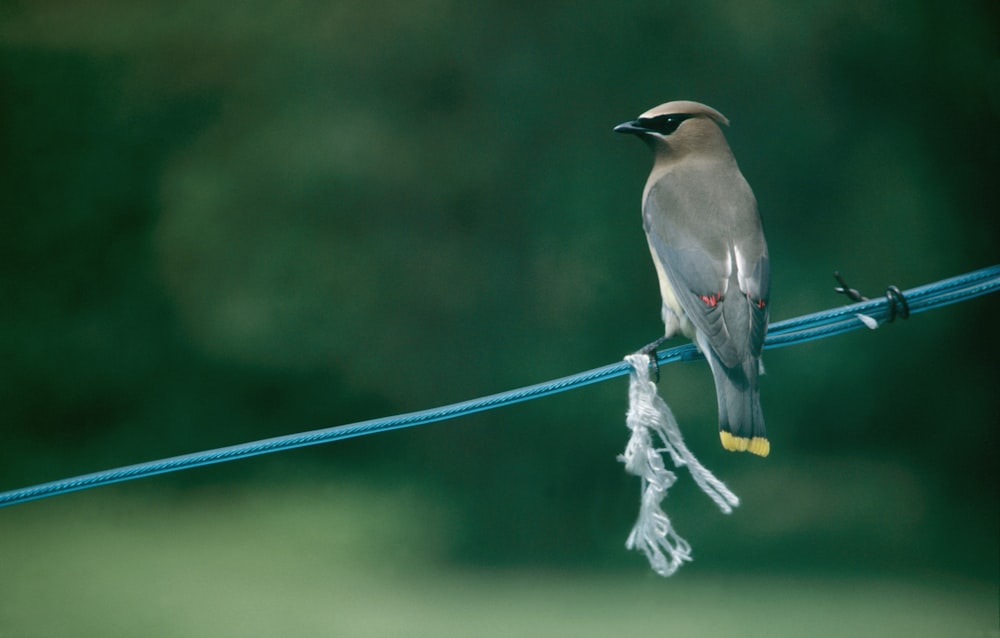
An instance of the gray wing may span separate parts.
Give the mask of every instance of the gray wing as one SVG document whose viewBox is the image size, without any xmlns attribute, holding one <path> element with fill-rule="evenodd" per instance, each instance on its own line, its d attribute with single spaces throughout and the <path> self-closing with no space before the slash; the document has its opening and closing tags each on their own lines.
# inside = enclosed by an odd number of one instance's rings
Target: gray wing
<svg viewBox="0 0 1000 638">
<path fill-rule="evenodd" d="M 767 251 L 753 193 L 737 169 L 735 174 L 715 171 L 708 177 L 694 173 L 671 172 L 663 175 L 649 188 L 643 208 L 644 228 L 679 303 L 693 325 L 704 334 L 715 353 L 727 367 L 736 367 L 749 356 L 760 356 L 767 325 L 770 272 Z"/>
</svg>

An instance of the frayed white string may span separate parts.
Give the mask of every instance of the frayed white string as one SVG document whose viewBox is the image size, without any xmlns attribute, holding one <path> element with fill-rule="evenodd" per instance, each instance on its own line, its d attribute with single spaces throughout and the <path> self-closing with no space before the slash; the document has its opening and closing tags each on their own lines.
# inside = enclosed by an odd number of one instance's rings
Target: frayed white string
<svg viewBox="0 0 1000 638">
<path fill-rule="evenodd" d="M 738 497 L 701 464 L 685 445 L 676 420 L 668 406 L 657 393 L 656 386 L 650 378 L 650 368 L 648 355 L 637 353 L 624 357 L 631 367 L 629 390 L 629 406 L 626 423 L 632 432 L 624 453 L 618 457 L 625 465 L 627 472 L 640 477 L 642 491 L 639 516 L 626 542 L 626 548 L 641 550 L 646 556 L 652 569 L 661 576 L 670 576 L 686 561 L 692 560 L 690 544 L 677 534 L 661 506 L 669 488 L 676 480 L 675 473 L 665 468 L 661 452 L 668 452 L 675 467 L 686 465 L 700 488 L 727 514 L 740 503 Z M 663 448 L 655 448 L 652 433 L 656 434 Z"/>
</svg>

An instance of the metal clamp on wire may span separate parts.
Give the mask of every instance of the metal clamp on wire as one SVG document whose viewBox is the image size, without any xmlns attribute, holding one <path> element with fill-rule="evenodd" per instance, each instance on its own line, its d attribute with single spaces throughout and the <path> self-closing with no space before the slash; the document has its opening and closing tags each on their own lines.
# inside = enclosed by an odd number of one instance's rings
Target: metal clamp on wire
<svg viewBox="0 0 1000 638">
<path fill-rule="evenodd" d="M 891 285 L 887 287 L 885 294 L 888 308 L 888 314 L 887 323 L 893 322 L 897 316 L 906 319 L 910 316 L 910 312 L 909 305 L 906 298 L 900 289 L 896 285 Z M 857 290 L 849 287 L 839 271 L 836 271 L 832 274 L 840 285 L 833 290 L 838 293 L 843 294 L 853 301 L 857 302 L 866 301 L 870 299 L 863 295 Z"/>
<path fill-rule="evenodd" d="M 894 285 L 889 285 L 886 290 L 886 295 L 889 311 L 887 322 L 893 322 L 897 315 L 903 319 L 907 319 L 910 315 L 909 305 L 905 297 L 898 287 Z"/>
</svg>

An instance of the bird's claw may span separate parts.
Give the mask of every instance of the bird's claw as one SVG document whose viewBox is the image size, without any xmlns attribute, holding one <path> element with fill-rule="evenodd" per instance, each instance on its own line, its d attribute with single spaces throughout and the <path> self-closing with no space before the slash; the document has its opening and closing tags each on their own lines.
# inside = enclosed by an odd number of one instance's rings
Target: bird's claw
<svg viewBox="0 0 1000 638">
<path fill-rule="evenodd" d="M 646 355 L 649 359 L 649 365 L 652 370 L 652 375 L 654 383 L 658 383 L 660 379 L 660 367 L 657 358 L 657 349 L 668 337 L 663 336 L 641 348 L 638 352 L 641 354 Z"/>
</svg>

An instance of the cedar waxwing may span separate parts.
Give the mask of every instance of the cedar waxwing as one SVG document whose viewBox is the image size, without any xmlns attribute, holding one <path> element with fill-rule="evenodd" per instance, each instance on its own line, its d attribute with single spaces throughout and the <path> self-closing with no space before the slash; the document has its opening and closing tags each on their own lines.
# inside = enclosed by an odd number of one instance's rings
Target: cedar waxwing
<svg viewBox="0 0 1000 638">
<path fill-rule="evenodd" d="M 760 357 L 767 327 L 770 274 L 767 248 L 753 192 L 741 173 L 719 125 L 730 124 L 722 114 L 706 105 L 689 101 L 674 101 L 655 107 L 634 120 L 620 124 L 613 130 L 637 135 L 654 151 L 654 164 L 643 191 L 642 208 L 643 224 L 659 281 L 665 336 L 646 347 L 649 353 L 678 330 L 693 340 L 709 362 L 716 386 L 722 446 L 767 457 L 769 449 L 759 398 Z"/>
</svg>

